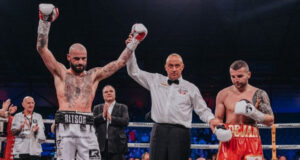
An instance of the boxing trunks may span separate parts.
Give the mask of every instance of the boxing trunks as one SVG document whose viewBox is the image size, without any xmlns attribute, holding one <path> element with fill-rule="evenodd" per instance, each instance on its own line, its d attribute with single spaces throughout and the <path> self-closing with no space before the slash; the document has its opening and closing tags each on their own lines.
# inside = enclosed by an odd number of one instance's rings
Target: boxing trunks
<svg viewBox="0 0 300 160">
<path fill-rule="evenodd" d="M 217 160 L 262 160 L 263 155 L 262 148 L 261 140 L 259 135 L 259 131 L 257 127 L 252 125 L 228 125 L 228 127 L 232 132 L 232 138 L 230 141 L 226 142 L 221 142 L 219 148 Z"/>
<path fill-rule="evenodd" d="M 56 152 L 57 160 L 74 160 L 76 156 L 76 160 L 101 160 L 101 157 L 98 143 L 97 138 L 95 133 L 93 113 L 76 112 L 68 111 L 58 111 L 55 116 L 56 130 L 56 142 L 57 150 Z"/>
</svg>

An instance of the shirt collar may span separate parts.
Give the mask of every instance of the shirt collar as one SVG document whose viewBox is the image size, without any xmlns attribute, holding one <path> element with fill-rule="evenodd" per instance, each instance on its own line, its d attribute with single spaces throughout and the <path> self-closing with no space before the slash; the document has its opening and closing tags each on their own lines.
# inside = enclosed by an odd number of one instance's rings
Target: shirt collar
<svg viewBox="0 0 300 160">
<path fill-rule="evenodd" d="M 181 75 L 178 79 L 180 85 L 180 83 L 181 83 L 183 79 Z M 169 79 L 169 77 L 167 77 L 167 82 Z"/>
<path fill-rule="evenodd" d="M 114 100 L 109 107 L 109 108 L 114 106 L 116 102 L 115 100 Z"/>
</svg>

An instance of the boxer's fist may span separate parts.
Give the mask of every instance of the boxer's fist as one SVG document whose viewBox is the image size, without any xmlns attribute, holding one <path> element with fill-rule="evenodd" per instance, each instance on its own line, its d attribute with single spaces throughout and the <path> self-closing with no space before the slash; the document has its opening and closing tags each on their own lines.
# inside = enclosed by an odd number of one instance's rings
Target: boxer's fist
<svg viewBox="0 0 300 160">
<path fill-rule="evenodd" d="M 239 114 L 244 115 L 251 118 L 256 121 L 260 123 L 262 123 L 264 120 L 264 115 L 265 117 L 264 113 L 263 113 L 256 109 L 256 107 L 251 104 L 248 100 L 243 99 L 236 103 L 234 112 L 236 113 L 234 114 Z"/>
<path fill-rule="evenodd" d="M 224 124 L 220 124 L 222 125 L 217 125 L 219 126 L 215 127 L 215 134 L 218 140 L 222 142 L 226 142 L 230 140 L 232 138 L 232 134 L 231 130 L 226 128 Z"/>
<path fill-rule="evenodd" d="M 39 18 L 42 20 L 52 22 L 58 18 L 59 14 L 58 8 L 56 8 L 53 4 L 49 4 L 43 3 L 41 4 L 39 4 Z"/>
<path fill-rule="evenodd" d="M 130 42 L 128 43 L 127 44 L 127 48 L 132 51 L 135 51 L 136 48 L 139 43 L 146 37 L 148 32 L 146 27 L 142 24 L 141 23 L 137 23 L 132 26 L 131 33 L 132 37 Z"/>
<path fill-rule="evenodd" d="M 146 27 L 142 24 L 141 23 L 137 23 L 132 26 L 131 34 L 133 35 L 133 39 L 134 38 L 141 42 L 147 35 L 148 32 Z"/>
</svg>

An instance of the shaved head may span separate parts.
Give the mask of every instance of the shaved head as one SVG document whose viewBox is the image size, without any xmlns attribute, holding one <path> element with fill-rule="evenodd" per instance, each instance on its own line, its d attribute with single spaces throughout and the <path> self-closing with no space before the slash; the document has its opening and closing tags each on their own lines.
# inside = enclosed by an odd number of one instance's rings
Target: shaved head
<svg viewBox="0 0 300 160">
<path fill-rule="evenodd" d="M 76 73 L 79 74 L 85 71 L 87 63 L 87 51 L 85 47 L 82 44 L 78 43 L 74 43 L 74 44 L 70 46 L 69 51 L 68 55 L 67 53 L 67 58 L 70 63 L 70 65 L 71 69 Z"/>
<path fill-rule="evenodd" d="M 70 53 L 79 52 L 83 52 L 87 53 L 87 50 L 86 49 L 82 44 L 78 43 L 74 43 L 74 44 L 70 46 L 69 51 L 69 55 Z"/>
<path fill-rule="evenodd" d="M 23 98 L 23 102 L 30 99 L 31 100 L 33 100 L 33 97 L 29 96 L 27 96 Z"/>
<path fill-rule="evenodd" d="M 33 113 L 34 108 L 35 106 L 35 102 L 33 98 L 34 97 L 28 96 L 24 97 L 23 100 L 22 105 L 24 109 L 24 113 L 26 114 L 30 114 Z"/>
<path fill-rule="evenodd" d="M 173 53 L 169 55 L 166 60 L 166 64 L 170 59 L 172 57 L 176 57 L 183 63 L 182 57 L 178 54 L 177 53 Z"/>
<path fill-rule="evenodd" d="M 182 58 L 179 54 L 175 53 L 173 53 L 169 55 L 166 60 L 165 69 L 167 73 L 170 80 L 175 80 L 181 77 L 182 72 L 184 68 L 184 66 Z"/>
</svg>

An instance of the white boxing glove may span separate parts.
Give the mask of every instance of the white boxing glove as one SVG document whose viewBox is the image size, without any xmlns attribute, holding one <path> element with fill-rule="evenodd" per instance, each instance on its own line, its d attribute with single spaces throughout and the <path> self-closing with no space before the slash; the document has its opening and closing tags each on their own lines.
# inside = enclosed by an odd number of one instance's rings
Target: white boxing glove
<svg viewBox="0 0 300 160">
<path fill-rule="evenodd" d="M 263 122 L 265 118 L 265 114 L 260 111 L 256 109 L 256 107 L 251 104 L 248 100 L 243 99 L 236 103 L 234 112 L 236 113 L 234 114 L 241 114 L 251 118 L 256 121 L 256 122 L 261 123 Z"/>
<path fill-rule="evenodd" d="M 42 20 L 52 22 L 58 18 L 59 14 L 58 8 L 56 8 L 53 4 L 49 4 L 43 3 L 41 4 L 39 4 L 39 18 Z"/>
<path fill-rule="evenodd" d="M 132 51 L 135 51 L 136 48 L 139 43 L 146 37 L 148 32 L 146 27 L 142 24 L 141 23 L 137 23 L 132 26 L 132 28 L 131 33 L 133 37 L 132 36 L 132 40 L 131 42 L 127 44 L 127 48 Z"/>
<path fill-rule="evenodd" d="M 221 124 L 223 125 L 217 125 L 219 126 L 215 127 L 215 134 L 218 140 L 222 142 L 226 142 L 230 140 L 232 137 L 232 133 L 230 129 L 226 129 L 225 125 Z"/>
<path fill-rule="evenodd" d="M 39 20 L 40 18 L 38 29 L 38 34 L 48 35 L 49 33 L 51 22 L 52 22 L 57 19 L 59 15 L 58 8 L 56 8 L 53 4 L 49 4 L 43 3 L 39 5 Z"/>
</svg>

